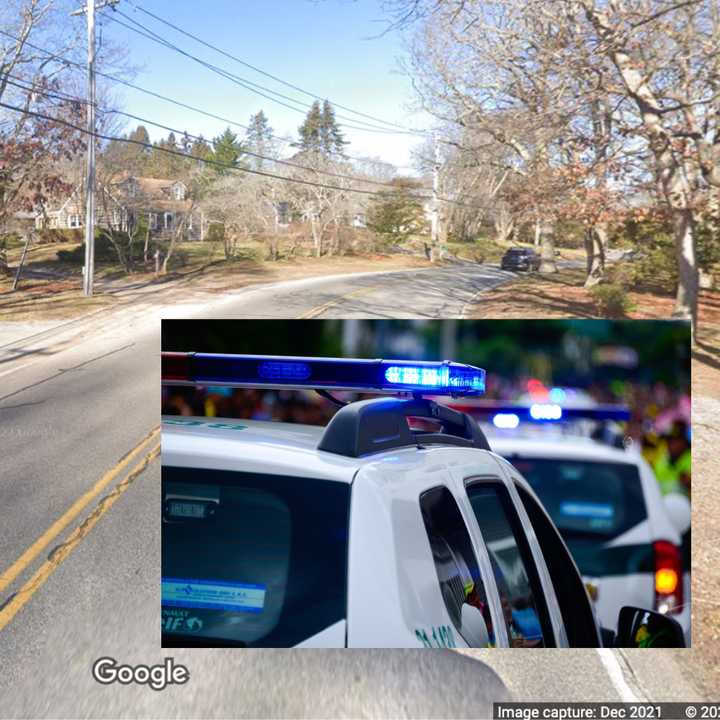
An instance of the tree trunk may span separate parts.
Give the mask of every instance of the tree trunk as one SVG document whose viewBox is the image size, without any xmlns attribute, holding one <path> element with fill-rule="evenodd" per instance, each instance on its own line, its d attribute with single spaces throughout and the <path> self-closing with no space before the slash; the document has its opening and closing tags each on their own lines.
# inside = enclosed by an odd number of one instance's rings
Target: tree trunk
<svg viewBox="0 0 720 720">
<path fill-rule="evenodd" d="M 599 223 L 588 229 L 586 234 L 585 245 L 587 253 L 587 277 L 584 286 L 587 288 L 592 287 L 600 283 L 605 278 L 607 244 L 608 242 L 608 235 L 606 223 Z"/>
<path fill-rule="evenodd" d="M 148 260 L 148 254 L 150 235 L 149 223 L 146 229 L 144 247 L 143 256 L 144 264 L 147 264 Z"/>
<path fill-rule="evenodd" d="M 548 274 L 557 273 L 558 271 L 555 259 L 555 251 L 553 229 L 552 225 L 547 222 L 541 221 L 540 226 L 541 261 L 539 269 L 539 273 Z"/>
<path fill-rule="evenodd" d="M 534 224 L 534 245 L 538 247 L 541 243 L 542 235 L 542 225 L 540 219 L 536 217 Z"/>
<path fill-rule="evenodd" d="M 4 239 L 0 239 L 0 277 L 10 274 L 10 270 L 8 266 L 7 257 L 7 253 L 6 242 Z"/>
<path fill-rule="evenodd" d="M 502 211 L 495 219 L 494 223 L 496 235 L 496 241 L 502 244 L 506 243 L 512 236 L 514 229 L 514 220 L 511 216 L 507 215 Z"/>
<path fill-rule="evenodd" d="M 171 239 L 162 266 L 162 275 L 167 274 L 168 268 L 168 264 L 170 259 L 173 254 L 178 237 L 182 229 L 182 225 L 171 234 Z"/>
<path fill-rule="evenodd" d="M 25 242 L 20 260 L 11 289 L 15 291 L 17 288 L 20 278 L 26 259 L 29 248 L 33 238 L 32 232 L 28 232 L 25 237 Z"/>
<path fill-rule="evenodd" d="M 311 230 L 314 242 L 315 247 L 315 251 L 316 257 L 320 257 L 322 253 L 322 241 L 321 234 L 319 229 L 317 220 L 313 216 L 311 219 Z"/>
<path fill-rule="evenodd" d="M 678 266 L 678 284 L 674 317 L 692 321 L 693 331 L 697 325 L 698 302 L 699 274 L 696 261 L 693 211 L 689 208 L 674 209 L 673 216 L 674 237 Z"/>
</svg>

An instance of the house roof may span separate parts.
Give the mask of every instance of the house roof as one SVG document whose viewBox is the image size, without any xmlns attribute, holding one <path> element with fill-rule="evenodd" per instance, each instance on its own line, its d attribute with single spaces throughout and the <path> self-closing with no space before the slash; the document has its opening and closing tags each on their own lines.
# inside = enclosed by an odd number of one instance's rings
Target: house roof
<svg viewBox="0 0 720 720">
<path fill-rule="evenodd" d="M 142 203 L 149 205 L 148 209 L 179 211 L 188 210 L 192 203 L 188 200 L 176 200 L 172 192 L 174 187 L 179 184 L 188 189 L 183 181 L 163 178 L 155 178 L 126 175 L 113 183 L 114 192 L 119 199 L 127 193 L 127 188 L 131 182 L 137 183 Z"/>
</svg>

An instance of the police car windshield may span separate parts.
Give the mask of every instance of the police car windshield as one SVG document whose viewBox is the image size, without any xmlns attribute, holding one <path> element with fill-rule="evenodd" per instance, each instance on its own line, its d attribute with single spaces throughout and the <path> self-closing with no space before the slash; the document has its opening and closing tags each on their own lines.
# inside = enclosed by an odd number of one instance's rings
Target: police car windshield
<svg viewBox="0 0 720 720">
<path fill-rule="evenodd" d="M 551 458 L 532 458 L 512 457 L 509 458 L 530 483 L 555 523 L 568 546 L 581 574 L 588 576 L 622 575 L 639 572 L 651 572 L 653 568 L 653 550 L 650 542 L 611 544 L 610 541 L 645 520 L 647 512 L 637 467 L 627 463 L 580 461 Z"/>
<path fill-rule="evenodd" d="M 528 458 L 512 456 L 510 460 L 530 483 L 566 540 L 585 539 L 605 542 L 614 538 L 646 519 L 647 513 L 637 468 L 634 464 L 623 463 L 571 460 L 548 458 Z"/>
<path fill-rule="evenodd" d="M 164 646 L 208 646 L 279 647 L 295 645 L 345 618 L 348 516 L 350 488 L 348 484 L 313 479 L 196 469 L 163 467 L 162 582 L 162 622 Z"/>
</svg>

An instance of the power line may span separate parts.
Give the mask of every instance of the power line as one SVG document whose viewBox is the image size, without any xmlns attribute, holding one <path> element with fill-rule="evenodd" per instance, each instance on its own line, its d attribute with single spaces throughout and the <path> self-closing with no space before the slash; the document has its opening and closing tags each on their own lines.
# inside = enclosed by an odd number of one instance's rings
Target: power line
<svg viewBox="0 0 720 720">
<path fill-rule="evenodd" d="M 223 76 L 264 97 L 263 91 L 277 96 L 283 99 L 302 106 L 303 109 L 289 108 L 301 112 L 307 112 L 308 104 L 259 84 L 245 78 L 240 77 L 223 68 L 208 62 L 186 51 L 162 37 L 146 26 L 121 11 L 116 12 L 141 30 L 130 27 L 110 15 L 105 15 L 111 20 L 166 47 L 182 54 L 194 60 L 209 69 Z M 355 118 L 348 117 L 338 113 L 336 117 L 356 123 L 361 123 L 361 126 L 341 122 L 344 126 L 359 130 L 369 132 L 377 132 L 387 134 L 398 134 L 425 135 L 422 131 L 411 130 L 400 126 L 395 129 L 384 127 Z M 267 98 L 278 103 L 274 98 Z"/>
<path fill-rule="evenodd" d="M 376 181 L 371 179 L 315 168 L 286 160 L 267 156 L 248 150 L 242 149 L 241 154 L 261 160 L 332 177 L 393 189 L 397 189 L 396 185 L 388 182 Z M 166 130 L 175 134 L 197 141 L 205 141 L 204 137 L 157 122 L 153 120 L 132 114 L 124 111 L 96 106 L 99 111 L 105 114 L 114 114 L 119 115 Z M 38 89 L 37 87 L 8 79 L 8 84 L 29 92 L 60 100 L 88 105 L 88 101 L 63 93 L 51 92 Z M 21 79 L 9 74 L 5 77 L 21 81 Z"/>
<path fill-rule="evenodd" d="M 240 167 L 208 158 L 205 158 L 158 146 L 138 140 L 95 132 L 91 132 L 79 126 L 49 115 L 35 111 L 27 110 L 0 101 L 0 107 L 31 116 L 57 123 L 75 130 L 83 134 L 107 141 L 114 141 L 134 145 L 148 149 L 158 151 L 185 159 L 192 160 L 223 169 L 275 179 L 290 183 L 320 188 L 379 197 L 387 197 L 384 192 L 345 187 L 296 178 L 292 178 L 260 170 Z M 471 205 L 447 198 L 438 196 L 438 200 L 451 204 L 482 210 L 486 210 L 486 207 Z M 431 196 L 410 194 L 413 199 L 420 200 L 431 200 Z"/>
<path fill-rule="evenodd" d="M 200 114 L 246 131 L 250 129 L 247 125 L 202 109 L 143 87 L 113 75 L 96 70 L 96 75 L 111 81 L 177 106 Z M 84 66 L 62 55 L 57 54 L 26 41 L 27 46 L 44 53 L 46 57 L 53 59 L 66 66 L 72 66 L 84 70 Z M 329 152 L 330 155 L 363 163 L 376 162 L 371 158 L 350 155 L 340 152 Z M 294 141 L 271 134 L 272 139 L 287 145 L 292 145 Z M 0 33 L 17 41 L 17 37 L 0 29 Z M 393 166 L 399 169 L 412 170 L 415 168 L 408 166 Z"/>
<path fill-rule="evenodd" d="M 197 62 L 202 66 L 240 86 L 252 92 L 289 109 L 302 114 L 306 113 L 309 106 L 305 103 L 236 75 L 225 69 L 215 65 L 186 51 L 161 37 L 153 31 L 120 11 L 115 10 L 112 14 L 104 13 L 105 17 L 125 28 Z M 403 134 L 410 135 L 427 136 L 417 131 L 394 130 L 365 123 L 361 126 L 346 122 L 341 122 L 342 126 L 364 132 L 370 132 L 393 135 Z M 117 13 L 138 27 L 133 27 L 113 16 Z M 359 122 L 363 121 L 337 114 L 338 118 Z M 296 107 L 282 100 L 302 106 Z M 284 99 L 279 101 L 277 97 Z"/>
<path fill-rule="evenodd" d="M 185 30 L 157 15 L 129 0 L 130 4 L 137 10 L 153 18 L 205 46 L 264 76 L 317 100 L 324 100 L 324 97 L 308 91 L 245 61 Z M 352 113 L 398 129 L 414 132 L 409 128 L 345 106 L 333 101 L 332 104 L 336 107 Z"/>
<path fill-rule="evenodd" d="M 20 77 L 8 73 L 6 76 L 8 84 L 24 91 L 51 98 L 84 105 L 88 105 L 89 101 L 62 92 L 57 90 L 47 90 L 41 89 Z"/>
<path fill-rule="evenodd" d="M 219 168 L 281 180 L 286 182 L 321 188 L 375 196 L 383 196 L 382 192 L 349 188 L 296 178 L 287 177 L 259 170 L 239 167 L 212 159 L 193 155 L 147 143 L 143 141 L 115 136 L 97 132 L 91 133 L 86 129 L 55 117 L 35 111 L 26 110 L 0 101 L 1 107 L 28 115 L 60 124 L 84 134 L 108 141 L 115 141 L 139 146 L 144 148 L 162 152 L 189 160 L 193 160 Z M 429 196 L 415 195 L 416 199 L 427 200 Z"/>
</svg>

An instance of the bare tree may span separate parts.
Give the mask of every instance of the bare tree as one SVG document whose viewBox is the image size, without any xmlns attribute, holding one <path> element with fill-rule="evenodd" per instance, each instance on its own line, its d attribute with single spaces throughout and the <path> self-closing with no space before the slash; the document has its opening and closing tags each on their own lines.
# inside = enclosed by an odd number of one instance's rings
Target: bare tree
<svg viewBox="0 0 720 720">
<path fill-rule="evenodd" d="M 720 34 L 720 5 L 717 0 L 678 0 L 667 2 L 656 0 L 614 0 L 607 3 L 596 0 L 563 0 L 556 5 L 563 13 L 566 26 L 574 27 L 582 48 L 593 48 L 593 57 L 586 52 L 586 63 L 606 62 L 607 72 L 603 79 L 603 90 L 628 101 L 633 110 L 635 136 L 648 147 L 659 193 L 670 212 L 673 222 L 679 280 L 674 315 L 697 322 L 698 272 L 695 248 L 695 228 L 701 217 L 715 207 L 720 183 L 720 52 L 717 47 Z"/>
<path fill-rule="evenodd" d="M 532 167 L 542 173 L 561 169 L 566 186 L 565 207 L 578 211 L 587 229 L 588 285 L 603 277 L 608 222 L 614 203 L 612 196 L 631 191 L 637 178 L 626 174 L 634 162 L 637 175 L 654 178 L 657 194 L 672 218 L 679 277 L 675 315 L 697 322 L 698 272 L 695 248 L 696 226 L 720 211 L 720 3 L 716 0 L 498 0 L 489 4 L 479 0 L 387 0 L 396 24 L 420 23 L 416 43 L 416 82 L 428 107 L 447 114 L 453 122 L 476 125 L 516 150 L 521 173 Z M 499 112 L 513 113 L 512 133 L 487 127 L 487 118 Z M 538 216 L 552 221 L 553 213 L 540 207 Z"/>
<path fill-rule="evenodd" d="M 318 153 L 305 153 L 299 158 L 306 169 L 293 171 L 292 179 L 305 181 L 312 184 L 286 182 L 286 190 L 297 213 L 302 219 L 309 223 L 316 257 L 333 252 L 337 243 L 339 226 L 349 213 L 350 190 L 355 186 L 352 180 L 338 176 L 349 171 L 349 165 Z M 335 245 L 327 244 L 330 229 L 334 231 Z M 335 173 L 331 183 L 327 183 L 328 177 L 325 172 Z"/>
</svg>

